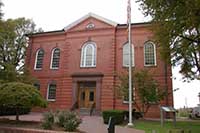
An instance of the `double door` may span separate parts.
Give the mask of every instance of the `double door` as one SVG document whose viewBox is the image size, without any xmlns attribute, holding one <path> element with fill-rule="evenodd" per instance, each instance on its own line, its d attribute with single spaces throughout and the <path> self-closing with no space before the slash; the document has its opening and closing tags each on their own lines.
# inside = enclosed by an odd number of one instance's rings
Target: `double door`
<svg viewBox="0 0 200 133">
<path fill-rule="evenodd" d="M 94 103 L 95 103 L 96 95 L 96 89 L 94 88 L 79 88 L 78 98 L 79 100 L 78 104 L 79 102 L 79 107 L 82 108 L 91 108 Z"/>
</svg>

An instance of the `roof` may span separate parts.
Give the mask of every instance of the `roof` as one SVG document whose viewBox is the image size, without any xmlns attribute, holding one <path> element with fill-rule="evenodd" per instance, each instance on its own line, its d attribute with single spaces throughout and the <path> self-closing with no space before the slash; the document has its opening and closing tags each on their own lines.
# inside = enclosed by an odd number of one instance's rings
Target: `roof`
<svg viewBox="0 0 200 133">
<path fill-rule="evenodd" d="M 115 22 L 100 16 L 93 13 L 89 13 L 86 15 L 74 22 L 65 27 L 63 28 L 65 29 L 60 30 L 50 31 L 37 33 L 27 34 L 28 37 L 36 36 L 45 35 L 53 35 L 63 33 L 73 27 L 77 25 L 87 19 L 91 17 L 95 18 L 96 19 L 104 22 L 112 26 L 116 27 L 123 28 L 127 27 L 127 24 L 118 24 Z M 150 22 L 142 22 L 140 23 L 134 23 L 130 24 L 133 26 L 148 25 L 152 23 Z"/>
<path fill-rule="evenodd" d="M 89 13 L 86 15 L 74 22 L 65 27 L 64 30 L 66 31 L 80 23 L 85 20 L 91 17 L 92 17 L 98 20 L 102 21 L 115 27 L 117 26 L 117 23 L 108 19 L 104 18 L 93 13 Z"/>
<path fill-rule="evenodd" d="M 148 25 L 153 23 L 151 22 L 140 22 L 138 23 L 131 23 L 131 26 L 144 25 Z M 127 28 L 127 24 L 119 24 L 116 26 L 121 27 L 125 27 L 126 26 Z"/>
<path fill-rule="evenodd" d="M 25 35 L 29 37 L 35 36 L 46 35 L 52 35 L 57 34 L 64 33 L 64 29 L 60 30 L 51 31 L 43 32 L 39 32 L 35 33 L 27 34 Z"/>
</svg>

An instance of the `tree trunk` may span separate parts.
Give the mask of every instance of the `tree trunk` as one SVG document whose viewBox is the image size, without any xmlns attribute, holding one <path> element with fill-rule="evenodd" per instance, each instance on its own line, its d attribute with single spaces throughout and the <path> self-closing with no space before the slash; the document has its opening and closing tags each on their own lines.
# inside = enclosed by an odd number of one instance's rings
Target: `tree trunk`
<svg viewBox="0 0 200 133">
<path fill-rule="evenodd" d="M 19 109 L 20 108 L 16 107 L 16 121 L 19 121 Z"/>
</svg>

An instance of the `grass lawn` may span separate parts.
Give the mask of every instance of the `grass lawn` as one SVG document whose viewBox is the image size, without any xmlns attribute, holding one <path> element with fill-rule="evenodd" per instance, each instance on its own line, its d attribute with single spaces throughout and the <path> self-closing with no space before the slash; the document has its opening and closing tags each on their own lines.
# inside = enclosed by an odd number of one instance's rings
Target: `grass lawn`
<svg viewBox="0 0 200 133">
<path fill-rule="evenodd" d="M 137 120 L 136 122 L 135 120 L 134 126 L 135 124 L 134 128 L 136 129 L 140 129 L 146 131 L 146 133 L 152 133 L 152 130 L 156 130 L 156 133 L 168 133 L 166 132 L 170 129 L 187 129 L 191 130 L 191 133 L 200 133 L 200 121 L 179 121 L 176 123 L 176 127 L 174 127 L 172 122 L 166 121 L 165 122 L 163 127 L 162 128 L 159 121 L 153 121 L 141 120 Z"/>
</svg>

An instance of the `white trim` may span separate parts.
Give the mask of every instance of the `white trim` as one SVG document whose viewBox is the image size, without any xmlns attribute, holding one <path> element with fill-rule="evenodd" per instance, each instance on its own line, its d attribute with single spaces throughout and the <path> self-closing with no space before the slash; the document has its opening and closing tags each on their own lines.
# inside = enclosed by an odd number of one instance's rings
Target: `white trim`
<svg viewBox="0 0 200 133">
<path fill-rule="evenodd" d="M 148 66 L 146 67 L 150 66 L 148 67 L 153 66 L 157 66 L 156 53 L 156 47 L 155 43 L 151 42 L 153 41 L 147 41 L 149 42 L 145 42 L 143 51 L 144 59 L 144 66 Z M 154 64 L 152 65 L 146 65 L 145 62 L 146 62 L 145 57 L 145 45 L 147 45 L 149 43 L 153 44 L 154 54 Z"/>
<path fill-rule="evenodd" d="M 34 70 L 42 70 L 42 68 L 36 68 L 38 58 L 38 54 L 40 50 L 44 50 L 41 48 L 37 50 L 35 58 Z M 44 58 L 44 57 L 43 56 L 43 58 Z"/>
<path fill-rule="evenodd" d="M 49 96 L 49 87 L 51 83 L 48 84 L 47 93 L 47 97 L 46 96 L 47 101 L 56 101 L 56 97 L 55 99 L 50 99 L 48 98 Z M 57 86 L 56 85 L 56 87 L 57 87 Z"/>
<path fill-rule="evenodd" d="M 135 49 L 133 43 L 132 45 L 132 67 L 136 66 L 135 65 Z M 127 64 L 124 64 L 124 46 L 126 45 L 130 45 L 127 43 L 125 43 L 122 48 L 122 66 L 125 67 L 129 67 L 129 64 L 125 65 Z"/>
<path fill-rule="evenodd" d="M 96 67 L 97 61 L 97 48 L 95 43 L 93 42 L 87 42 L 82 46 L 81 51 L 81 56 L 80 63 L 80 67 L 85 68 Z M 91 66 L 87 66 L 86 63 L 86 47 L 89 45 L 91 45 L 93 49 L 92 56 L 92 65 Z"/>
<path fill-rule="evenodd" d="M 92 17 L 104 22 L 109 24 L 110 25 L 111 25 L 115 27 L 117 26 L 117 23 L 113 21 L 107 19 L 97 15 L 93 13 L 89 13 L 86 15 L 74 22 L 65 27 L 64 28 L 65 31 L 67 31 L 73 27 L 77 25 L 83 21 L 89 18 L 90 17 Z"/>
<path fill-rule="evenodd" d="M 59 67 L 52 67 L 53 60 L 53 56 L 55 49 L 59 49 L 60 50 L 59 48 L 55 47 L 52 51 L 51 56 L 50 69 L 57 70 L 55 69 L 59 69 Z M 59 64 L 60 62 L 60 57 L 59 59 Z"/>
</svg>

